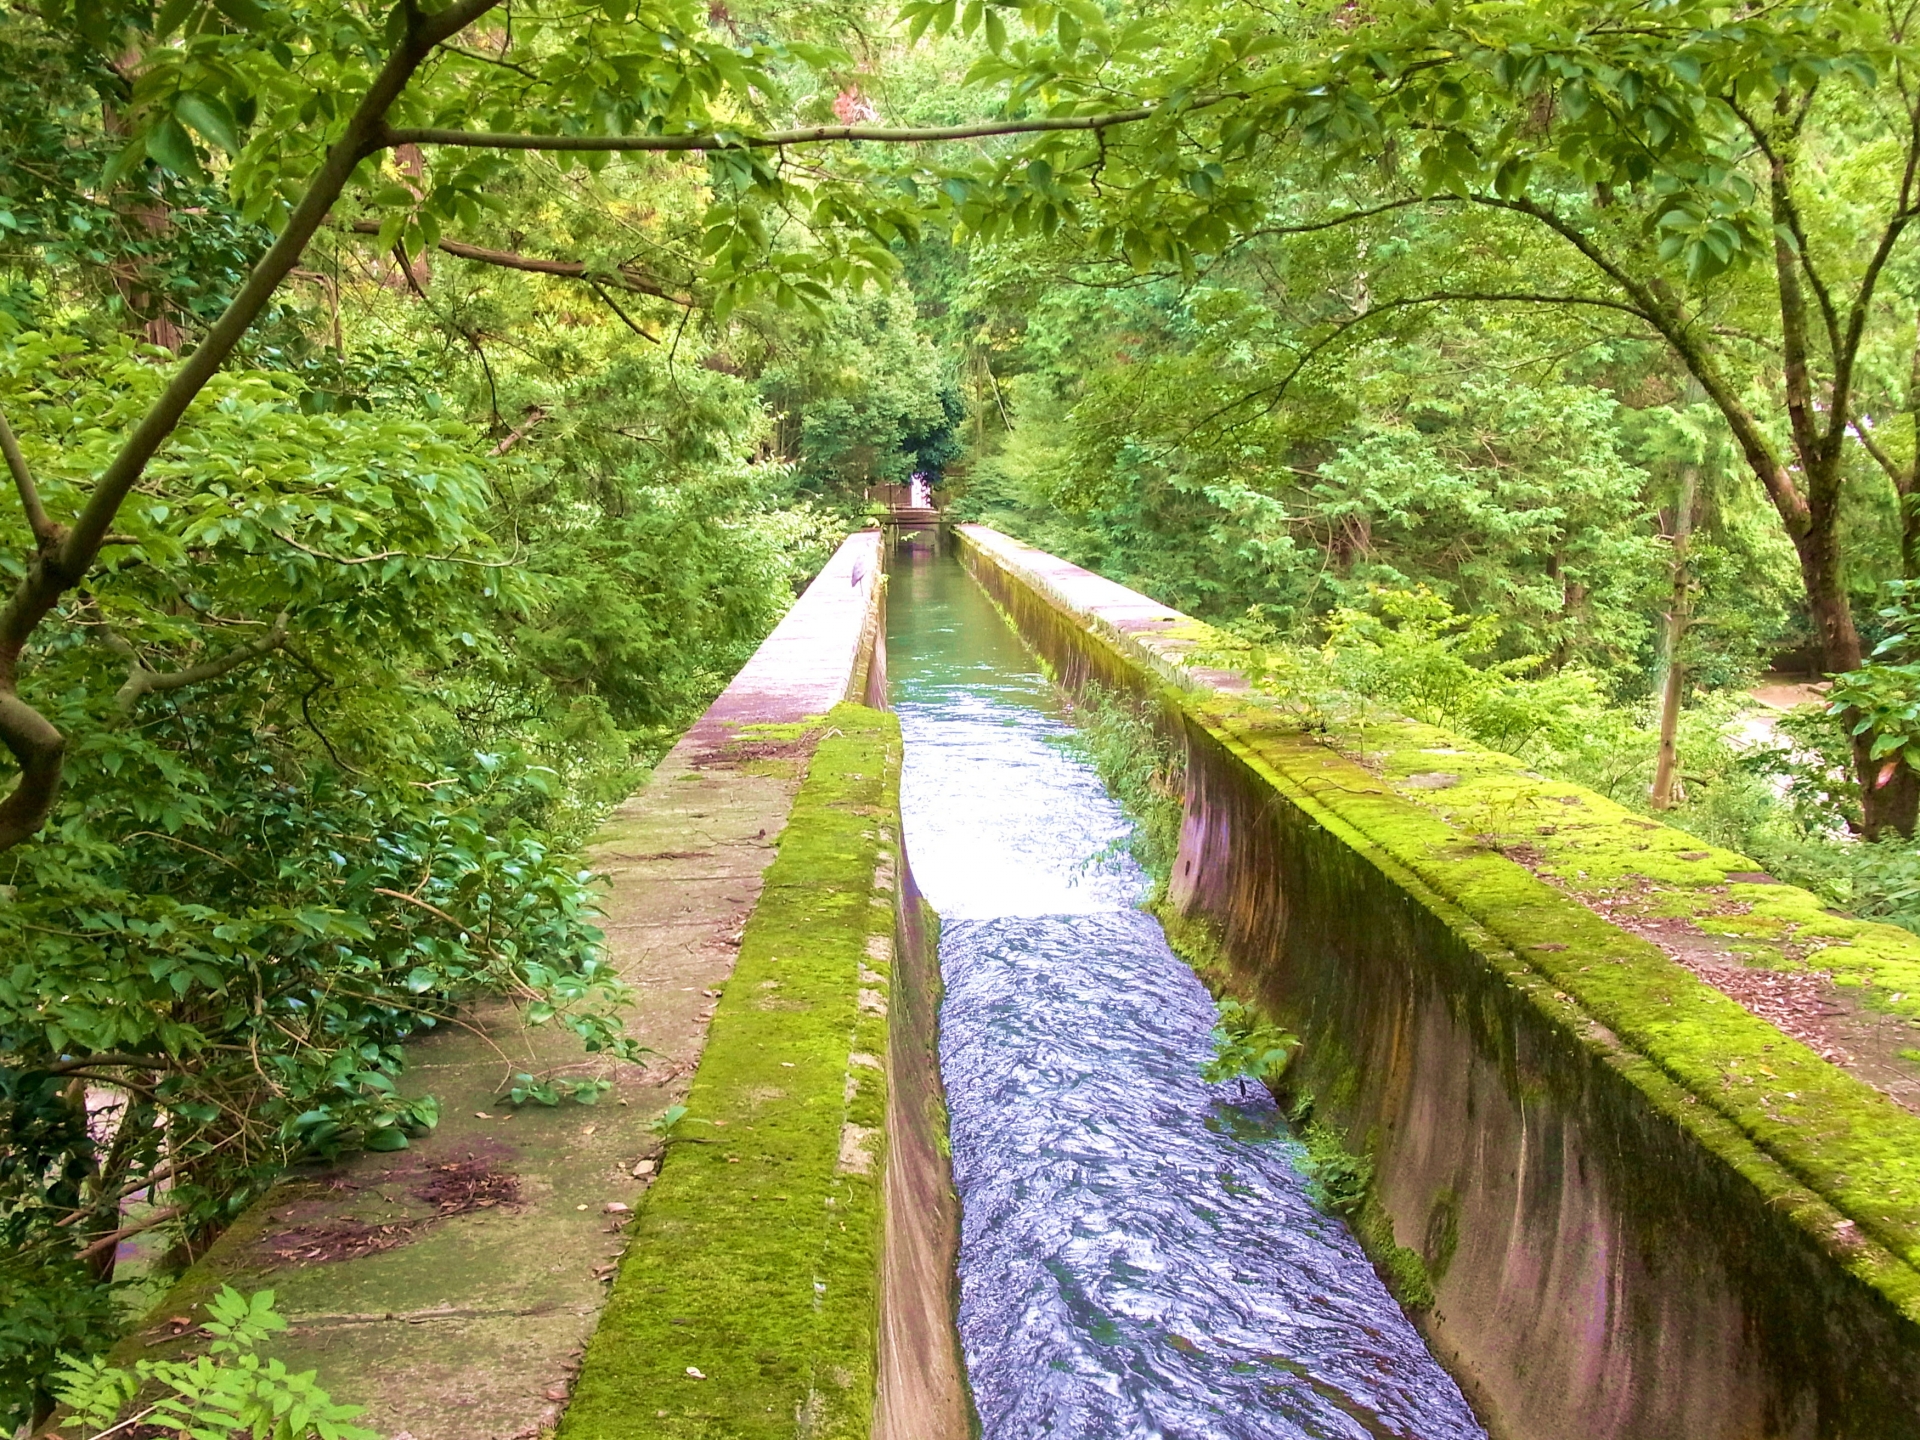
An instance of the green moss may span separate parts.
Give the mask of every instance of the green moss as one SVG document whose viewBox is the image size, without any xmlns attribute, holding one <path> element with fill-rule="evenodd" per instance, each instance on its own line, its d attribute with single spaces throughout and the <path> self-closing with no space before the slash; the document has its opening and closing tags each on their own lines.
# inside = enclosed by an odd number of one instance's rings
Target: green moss
<svg viewBox="0 0 1920 1440">
<path fill-rule="evenodd" d="M 894 718 L 853 704 L 835 708 L 798 796 L 711 1027 L 707 1047 L 659 1177 L 632 1228 L 632 1239 L 559 1435 L 565 1440 L 745 1440 L 772 1436 L 867 1437 L 874 1393 L 887 1040 L 884 1016 L 890 977 L 899 744 Z"/>
<path fill-rule="evenodd" d="M 1421 1253 L 1398 1243 L 1391 1217 L 1378 1197 L 1373 1157 L 1349 1150 L 1339 1130 L 1319 1121 L 1310 1121 L 1303 1127 L 1301 1169 L 1309 1180 L 1316 1198 L 1325 1208 L 1346 1217 L 1393 1297 L 1408 1309 L 1430 1309 L 1434 1303 L 1434 1280 Z"/>
<path fill-rule="evenodd" d="M 1232 975 L 1219 927 L 1204 916 L 1179 914 L 1172 906 L 1160 902 L 1151 908 L 1161 924 L 1170 948 L 1188 964 L 1217 997 Z"/>
<path fill-rule="evenodd" d="M 732 730 L 731 738 L 736 741 L 766 743 L 799 740 L 819 728 L 826 716 L 810 716 L 794 722 L 754 722 L 741 724 Z"/>
<path fill-rule="evenodd" d="M 1460 1204 L 1458 1195 L 1450 1188 L 1442 1188 L 1435 1195 L 1430 1207 L 1422 1251 L 1428 1273 L 1436 1285 L 1444 1279 L 1457 1250 L 1459 1238 Z"/>
</svg>

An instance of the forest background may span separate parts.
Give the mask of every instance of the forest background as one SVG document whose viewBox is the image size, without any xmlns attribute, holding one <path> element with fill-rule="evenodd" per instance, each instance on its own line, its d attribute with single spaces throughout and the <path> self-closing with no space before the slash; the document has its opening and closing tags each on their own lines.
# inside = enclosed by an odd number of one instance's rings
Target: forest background
<svg viewBox="0 0 1920 1440">
<path fill-rule="evenodd" d="M 15 487 L 0 502 L 10 603 L 0 621 L 0 734 L 17 762 L 0 838 L 0 1424 L 43 1410 L 53 1355 L 96 1348 L 116 1331 L 115 1247 L 148 1226 L 187 1256 L 297 1156 L 404 1145 L 435 1117 L 396 1090 L 404 1040 L 483 988 L 618 1050 L 620 986 L 600 969 L 580 846 L 773 625 L 881 484 L 928 474 L 947 504 L 1223 626 L 1249 664 L 1338 742 L 1381 705 L 1452 727 L 1727 844 L 1840 906 L 1920 929 L 1920 656 L 1908 638 L 1920 596 L 1920 268 L 1903 233 L 1920 209 L 1920 118 L 1907 6 L 1883 4 L 1106 4 L 1088 0 L 857 5 L 368 6 L 345 0 L 51 0 L 0 8 L 0 438 Z M 1756 727 L 1746 691 L 1771 667 L 1842 676 L 1832 701 Z"/>
</svg>

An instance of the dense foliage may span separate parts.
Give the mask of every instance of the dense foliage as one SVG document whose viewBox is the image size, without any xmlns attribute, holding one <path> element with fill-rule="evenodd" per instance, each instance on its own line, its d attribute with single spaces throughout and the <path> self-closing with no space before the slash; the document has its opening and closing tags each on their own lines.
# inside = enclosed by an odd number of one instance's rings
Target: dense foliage
<svg viewBox="0 0 1920 1440">
<path fill-rule="evenodd" d="M 1655 782 L 1662 680 L 1675 674 L 1676 818 L 1857 910 L 1920 925 L 1920 656 L 1912 639 L 1920 571 L 1920 279 L 1908 231 L 1920 208 L 1920 53 L 1899 0 L 1745 7 L 1705 0 L 1384 0 L 1379 5 L 912 0 L 904 8 L 621 0 L 591 9 L 489 0 L 51 0 L 0 10 L 0 548 L 0 1132 L 0 1424 L 45 1407 L 55 1360 L 112 1332 L 115 1236 L 151 1225 L 187 1254 L 294 1157 L 403 1144 L 435 1117 L 397 1087 L 405 1042 L 477 993 L 511 994 L 595 1047 L 621 1048 L 621 987 L 599 962 L 581 842 L 762 637 L 878 486 L 929 476 L 949 503 L 1228 627 L 1307 723 L 1337 731 L 1383 705 L 1452 726 L 1636 804 Z M 1159 868 L 1175 844 L 1171 758 L 1096 700 L 1088 740 L 1149 823 L 1136 845 Z M 1775 664 L 1839 677 L 1830 700 L 1754 737 L 1745 690 Z"/>
</svg>

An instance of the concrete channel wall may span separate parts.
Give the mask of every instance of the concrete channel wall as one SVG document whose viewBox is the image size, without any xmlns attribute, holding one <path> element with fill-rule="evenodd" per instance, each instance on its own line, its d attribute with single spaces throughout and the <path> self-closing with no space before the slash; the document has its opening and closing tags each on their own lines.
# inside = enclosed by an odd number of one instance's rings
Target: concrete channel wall
<svg viewBox="0 0 1920 1440">
<path fill-rule="evenodd" d="M 1755 1440 L 1765 1437 L 1912 1437 L 1920 1433 L 1920 1135 L 1915 1116 L 1705 985 L 1649 940 L 1608 922 L 1522 845 L 1506 846 L 1460 822 L 1441 786 L 1493 785 L 1547 847 L 1577 828 L 1592 864 L 1617 850 L 1627 877 L 1702 871 L 1697 893 L 1676 882 L 1657 897 L 1677 916 L 1696 898 L 1719 916 L 1774 904 L 1898 970 L 1920 957 L 1914 936 L 1829 918 L 1737 858 L 1432 729 L 1395 723 L 1368 730 L 1361 759 L 1318 742 L 1220 660 L 1228 639 L 1137 594 L 983 527 L 959 527 L 962 560 L 1072 692 L 1094 683 L 1134 697 L 1185 747 L 1185 825 L 1163 914 L 1172 940 L 1214 985 L 1255 1001 L 1305 1042 L 1280 1098 L 1371 1163 L 1373 1180 L 1355 1228 L 1498 1440 Z"/>
<path fill-rule="evenodd" d="M 365 1424 L 408 1440 L 529 1440 L 538 1435 L 650 1437 L 793 1435 L 964 1440 L 969 1414 L 951 1313 L 957 1209 L 946 1172 L 934 1031 L 938 984 L 931 918 L 913 887 L 899 838 L 897 723 L 885 712 L 884 581 L 879 533 L 854 534 L 712 707 L 610 819 L 590 858 L 606 879 L 607 954 L 636 993 L 627 1028 L 651 1051 L 644 1068 L 585 1054 L 566 1032 L 527 1025 L 510 1004 L 479 1005 L 410 1052 L 408 1084 L 441 1100 L 441 1124 L 407 1151 L 297 1170 L 240 1218 L 126 1343 L 124 1360 L 192 1347 L 182 1325 L 221 1284 L 274 1289 L 292 1328 L 272 1352 L 297 1369 L 316 1368 L 336 1399 L 368 1407 Z M 520 1072 L 612 1082 L 597 1105 L 512 1106 L 501 1099 L 510 1076 Z"/>
</svg>

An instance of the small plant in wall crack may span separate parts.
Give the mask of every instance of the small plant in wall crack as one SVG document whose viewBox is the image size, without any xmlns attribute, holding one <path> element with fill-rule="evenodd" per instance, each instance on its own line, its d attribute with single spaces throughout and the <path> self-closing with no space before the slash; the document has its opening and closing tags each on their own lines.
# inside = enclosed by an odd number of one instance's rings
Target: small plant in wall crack
<svg viewBox="0 0 1920 1440">
<path fill-rule="evenodd" d="M 1090 859 L 1096 868 L 1119 855 L 1130 856 L 1153 879 L 1156 896 L 1165 890 L 1177 852 L 1183 815 L 1185 757 L 1183 748 L 1160 732 L 1138 704 L 1119 692 L 1090 683 L 1073 701 L 1072 714 L 1075 730 L 1065 743 L 1092 763 L 1121 806 L 1132 827 L 1128 834 Z"/>
<path fill-rule="evenodd" d="M 139 1361 L 129 1370 L 100 1359 L 69 1361 L 58 1378 L 57 1398 L 71 1413 L 62 1425 L 91 1440 L 155 1433 L 209 1440 L 246 1435 L 254 1440 L 382 1440 L 374 1431 L 349 1423 L 362 1413 L 361 1407 L 338 1405 L 316 1383 L 316 1371 L 293 1373 L 280 1361 L 260 1358 L 255 1349 L 268 1335 L 287 1328 L 287 1321 L 275 1311 L 272 1290 L 246 1296 L 228 1286 L 210 1304 L 204 1330 L 215 1338 L 207 1354 L 184 1361 Z"/>
<path fill-rule="evenodd" d="M 1215 1056 L 1201 1065 L 1201 1077 L 1210 1083 L 1225 1083 L 1244 1078 L 1266 1084 L 1276 1083 L 1285 1072 L 1301 1042 L 1294 1034 L 1261 1018 L 1254 1010 L 1233 998 L 1218 1001 L 1219 1018 L 1212 1032 Z"/>
</svg>

